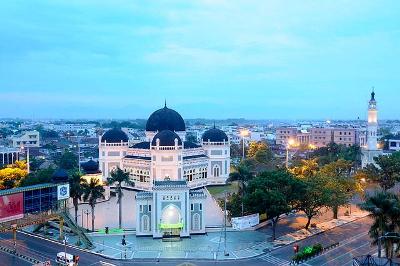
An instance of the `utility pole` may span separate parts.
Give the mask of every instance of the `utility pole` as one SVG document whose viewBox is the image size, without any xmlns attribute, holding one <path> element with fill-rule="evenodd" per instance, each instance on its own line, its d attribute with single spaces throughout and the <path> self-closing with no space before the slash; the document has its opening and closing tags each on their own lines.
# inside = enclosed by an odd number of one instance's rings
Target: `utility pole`
<svg viewBox="0 0 400 266">
<path fill-rule="evenodd" d="M 229 252 L 228 254 L 226 248 L 227 238 L 227 234 L 225 233 L 227 233 L 226 229 L 227 217 L 226 212 L 227 214 L 227 195 L 225 190 L 224 197 L 224 256 L 229 256 Z"/>
</svg>

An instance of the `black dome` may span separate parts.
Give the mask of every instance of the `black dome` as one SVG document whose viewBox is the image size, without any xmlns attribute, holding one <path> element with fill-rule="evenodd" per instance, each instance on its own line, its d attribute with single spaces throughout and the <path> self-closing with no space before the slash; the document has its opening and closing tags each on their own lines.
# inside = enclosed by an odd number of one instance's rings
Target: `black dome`
<svg viewBox="0 0 400 266">
<path fill-rule="evenodd" d="M 174 110 L 170 109 L 165 106 L 165 107 L 156 111 L 151 114 L 146 124 L 146 131 L 160 131 L 164 130 L 179 131 L 185 131 L 185 123 L 183 119 L 179 113 Z"/>
<path fill-rule="evenodd" d="M 157 144 L 157 140 L 158 138 L 160 142 L 159 143 L 160 146 L 175 146 L 175 139 L 179 140 L 178 141 L 178 145 L 182 145 L 182 142 L 180 138 L 175 132 L 168 130 L 163 130 L 155 135 L 152 141 L 152 146 L 156 146 Z"/>
<path fill-rule="evenodd" d="M 204 133 L 202 137 L 203 141 L 218 142 L 228 141 L 228 137 L 225 132 L 221 130 L 214 127 L 214 128 L 208 130 Z"/>
<path fill-rule="evenodd" d="M 129 139 L 125 132 L 124 132 L 120 129 L 115 128 L 110 130 L 108 130 L 103 136 L 102 135 L 101 142 L 114 143 L 127 142 L 128 142 Z"/>
<path fill-rule="evenodd" d="M 55 183 L 64 183 L 68 182 L 68 178 L 69 179 L 67 171 L 64 169 L 58 169 L 53 173 L 52 180 Z"/>
<path fill-rule="evenodd" d="M 86 172 L 84 173 L 90 174 L 99 173 L 99 165 L 96 161 L 92 160 L 90 160 L 86 162 L 81 164 L 82 169 Z"/>
</svg>

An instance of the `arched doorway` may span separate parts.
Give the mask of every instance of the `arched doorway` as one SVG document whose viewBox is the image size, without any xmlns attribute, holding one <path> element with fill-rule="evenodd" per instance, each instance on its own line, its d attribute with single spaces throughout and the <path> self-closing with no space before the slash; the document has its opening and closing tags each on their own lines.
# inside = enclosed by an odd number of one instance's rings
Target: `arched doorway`
<svg viewBox="0 0 400 266">
<path fill-rule="evenodd" d="M 180 232 L 183 227 L 183 224 L 180 210 L 177 206 L 173 204 L 168 204 L 162 211 L 160 227 L 160 228 L 163 232 L 163 237 L 173 237 L 180 236 Z"/>
</svg>

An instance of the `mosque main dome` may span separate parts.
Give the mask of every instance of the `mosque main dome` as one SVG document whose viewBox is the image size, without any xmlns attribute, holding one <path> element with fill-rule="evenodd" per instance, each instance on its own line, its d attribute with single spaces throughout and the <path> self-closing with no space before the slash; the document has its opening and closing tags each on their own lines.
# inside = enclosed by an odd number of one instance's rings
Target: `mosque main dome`
<svg viewBox="0 0 400 266">
<path fill-rule="evenodd" d="M 185 123 L 182 117 L 179 113 L 172 109 L 169 109 L 165 104 L 165 107 L 156 111 L 151 114 L 146 124 L 146 131 L 160 132 L 164 130 L 177 131 L 185 131 Z"/>
</svg>

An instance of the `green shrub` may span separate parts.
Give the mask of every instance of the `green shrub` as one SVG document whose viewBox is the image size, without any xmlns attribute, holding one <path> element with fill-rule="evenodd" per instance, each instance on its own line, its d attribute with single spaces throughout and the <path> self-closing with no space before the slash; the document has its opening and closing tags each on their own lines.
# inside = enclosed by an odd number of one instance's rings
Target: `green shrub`
<svg viewBox="0 0 400 266">
<path fill-rule="evenodd" d="M 307 246 L 301 249 L 292 259 L 293 261 L 297 262 L 305 260 L 323 251 L 323 246 L 320 244 L 318 243 L 312 246 Z"/>
</svg>

